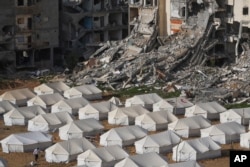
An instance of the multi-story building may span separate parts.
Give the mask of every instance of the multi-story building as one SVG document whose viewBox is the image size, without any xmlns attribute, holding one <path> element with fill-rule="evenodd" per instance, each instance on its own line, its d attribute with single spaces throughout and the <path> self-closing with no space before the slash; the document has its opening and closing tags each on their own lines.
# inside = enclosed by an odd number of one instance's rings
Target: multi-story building
<svg viewBox="0 0 250 167">
<path fill-rule="evenodd" d="M 49 67 L 53 65 L 54 57 L 54 52 L 59 46 L 59 1 L 55 0 L 9 0 L 7 1 L 0 1 L 0 56 L 1 62 L 8 62 L 5 67 L 12 65 L 12 66 L 17 68 L 26 67 Z"/>
</svg>

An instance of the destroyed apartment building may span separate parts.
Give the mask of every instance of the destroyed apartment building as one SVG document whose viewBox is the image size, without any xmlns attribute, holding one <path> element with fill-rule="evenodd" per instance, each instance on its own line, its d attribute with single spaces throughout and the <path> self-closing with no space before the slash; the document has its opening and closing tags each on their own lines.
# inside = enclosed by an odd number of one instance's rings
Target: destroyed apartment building
<svg viewBox="0 0 250 167">
<path fill-rule="evenodd" d="M 249 83 L 249 75 L 245 72 L 249 70 L 249 58 L 250 54 L 249 47 L 250 20 L 249 9 L 250 5 L 249 0 L 243 0 L 239 1 L 233 0 L 171 0 L 167 1 L 161 0 L 137 0 L 129 1 L 128 19 L 129 21 L 129 35 L 122 40 L 116 41 L 110 41 L 100 44 L 101 47 L 93 54 L 91 55 L 89 60 L 82 63 L 76 69 L 76 73 L 69 78 L 73 81 L 81 82 L 88 76 L 97 82 L 113 89 L 117 89 L 143 85 L 156 85 L 158 81 L 168 82 L 181 85 L 185 91 L 192 91 L 192 93 L 201 95 L 195 100 L 211 100 L 211 98 L 225 102 L 248 99 L 250 90 Z"/>
</svg>

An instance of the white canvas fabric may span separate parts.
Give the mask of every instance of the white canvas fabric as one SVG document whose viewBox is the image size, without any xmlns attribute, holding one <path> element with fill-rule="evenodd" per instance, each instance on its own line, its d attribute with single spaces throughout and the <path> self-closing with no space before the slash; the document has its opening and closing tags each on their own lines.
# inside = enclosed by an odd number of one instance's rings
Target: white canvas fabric
<svg viewBox="0 0 250 167">
<path fill-rule="evenodd" d="M 153 104 L 153 112 L 158 111 L 162 111 L 162 110 L 166 111 L 173 112 L 174 108 L 174 106 L 169 103 L 164 99 L 158 102 Z"/>
<path fill-rule="evenodd" d="M 122 146 L 126 146 L 134 144 L 135 141 L 140 139 L 146 136 L 147 134 L 147 132 L 143 129 L 138 126 L 125 126 L 123 127 L 113 128 L 106 132 L 100 136 L 100 145 L 105 146 L 118 145 Z"/>
<path fill-rule="evenodd" d="M 39 147 L 42 150 L 52 145 L 52 137 L 51 135 L 39 132 L 25 132 L 27 133 L 12 134 L 2 140 L 1 141 L 2 148 L 3 152 L 9 153 L 10 152 L 26 152 L 33 151 L 34 149 Z"/>
<path fill-rule="evenodd" d="M 162 100 L 163 100 L 159 95 L 155 93 L 150 93 L 152 94 L 135 95 L 134 97 L 126 99 L 125 106 L 125 107 L 129 107 L 135 105 L 141 105 L 145 108 L 149 110 L 152 110 L 153 108 L 153 104 L 154 104 Z"/>
<path fill-rule="evenodd" d="M 8 167 L 8 164 L 6 160 L 2 158 L 0 158 L 0 167 Z"/>
<path fill-rule="evenodd" d="M 114 167 L 154 167 L 168 167 L 168 164 L 166 160 L 162 157 L 156 153 L 152 152 L 150 153 L 148 153 L 136 155 L 130 156 L 121 161 L 117 163 L 116 163 Z"/>
<path fill-rule="evenodd" d="M 179 119 L 172 113 L 168 111 L 159 111 L 157 112 L 152 112 L 141 115 L 136 117 L 135 120 L 135 125 L 137 125 L 149 131 L 165 130 L 168 129 L 168 124 L 177 120 Z"/>
<path fill-rule="evenodd" d="M 230 109 L 220 114 L 220 122 L 222 123 L 234 121 L 239 123 L 240 124 L 245 125 L 249 125 L 250 117 L 250 108 L 241 108 L 237 109 Z"/>
<path fill-rule="evenodd" d="M 95 146 L 85 138 L 82 138 L 78 139 L 73 139 L 61 142 L 59 142 L 53 145 L 45 150 L 45 158 L 47 162 L 62 163 L 67 163 L 71 161 L 76 159 L 78 155 L 86 151 L 86 150 L 95 148 Z"/>
<path fill-rule="evenodd" d="M 118 107 L 111 102 L 109 101 L 101 101 L 103 102 L 91 103 L 90 103 L 85 106 L 86 107 L 80 108 L 78 113 L 79 115 L 79 119 L 83 119 L 92 118 L 99 120 L 103 120 L 108 118 L 108 113 L 113 110 L 117 108 Z"/>
<path fill-rule="evenodd" d="M 35 98 L 35 95 L 31 90 L 27 88 L 22 88 L 24 89 L 19 89 L 8 91 L 4 93 L 0 96 L 0 101 L 2 101 L 6 100 L 14 104 L 15 104 L 20 107 L 22 106 L 26 106 L 27 101 L 33 98 L 34 96 Z"/>
<path fill-rule="evenodd" d="M 99 134 L 103 131 L 104 127 L 100 122 L 95 119 L 91 118 L 89 119 L 79 120 L 73 121 L 59 128 L 59 133 L 60 139 L 65 140 L 71 139 L 74 138 L 81 138 L 87 136 L 93 136 Z"/>
<path fill-rule="evenodd" d="M 54 89 L 53 89 L 50 87 L 45 83 L 42 84 L 36 87 L 34 87 L 34 92 L 38 95 L 50 94 L 54 94 L 55 93 Z"/>
<path fill-rule="evenodd" d="M 55 94 L 51 94 L 39 95 L 27 101 L 27 105 L 29 106 L 38 105 L 49 111 L 51 107 L 51 106 L 64 99 L 63 96 L 62 96 L 58 93 L 53 93 Z"/>
<path fill-rule="evenodd" d="M 199 103 L 185 109 L 185 116 L 187 117 L 191 117 L 197 115 L 201 115 L 210 120 L 220 119 L 220 113 L 225 112 L 226 110 L 223 106 L 218 103 L 214 101 L 214 102 Z"/>
<path fill-rule="evenodd" d="M 177 97 L 175 98 L 170 98 L 166 99 L 167 102 L 172 105 L 174 109 L 173 108 L 173 113 L 178 115 L 183 114 L 185 114 L 185 109 L 194 105 L 194 104 L 184 97 Z"/>
<path fill-rule="evenodd" d="M 122 106 L 123 105 L 119 98 L 117 97 L 112 96 L 114 97 L 112 97 L 108 100 L 117 106 Z"/>
<path fill-rule="evenodd" d="M 185 138 L 192 137 L 199 137 L 200 135 L 200 130 L 203 129 L 210 127 L 211 125 L 210 121 L 202 116 L 198 115 L 200 116 L 196 116 L 185 118 L 180 119 L 169 124 L 168 125 L 168 129 L 171 130 L 175 131 L 177 134 Z"/>
<path fill-rule="evenodd" d="M 239 142 L 240 140 L 240 134 L 244 133 L 246 132 L 245 127 L 241 125 L 236 122 L 227 122 L 225 123 L 214 125 L 210 127 L 205 129 L 201 129 L 201 137 L 204 137 L 209 136 L 215 141 L 218 143 L 223 144 L 228 144 L 232 142 Z"/>
<path fill-rule="evenodd" d="M 6 113 L 11 110 L 16 108 L 17 106 L 12 103 L 11 103 L 8 101 L 0 101 L 0 114 L 2 114 Z"/>
<path fill-rule="evenodd" d="M 181 138 L 174 132 L 169 130 L 167 131 L 166 131 L 151 135 L 149 135 L 145 137 L 140 140 L 136 141 L 134 145 L 135 145 L 137 155 L 138 154 L 142 154 L 150 152 L 163 153 L 171 152 L 173 147 L 181 141 Z"/>
<path fill-rule="evenodd" d="M 64 111 L 69 113 L 73 115 L 77 115 L 80 108 L 81 108 L 87 105 L 88 103 L 89 105 L 89 101 L 82 97 L 78 97 L 80 98 L 66 99 L 61 100 L 53 105 L 52 104 L 51 111 L 52 113 L 61 112 L 63 112 Z"/>
<path fill-rule="evenodd" d="M 3 115 L 5 125 L 7 126 L 18 125 L 26 125 L 30 119 L 31 119 L 38 115 L 42 114 L 46 114 L 46 112 L 39 106 L 31 106 L 27 107 L 21 107 L 10 110 L 10 111 Z"/>
<path fill-rule="evenodd" d="M 241 147 L 250 149 L 250 132 L 246 132 L 248 133 L 244 133 L 240 134 L 240 145 Z"/>
<path fill-rule="evenodd" d="M 73 121 L 73 119 L 69 113 L 67 112 L 57 112 L 59 113 L 55 113 L 43 114 L 39 115 L 28 121 L 28 131 L 40 131 L 44 132 L 53 131 L 63 126 L 64 125 Z"/>
<path fill-rule="evenodd" d="M 202 138 L 187 140 L 183 141 L 174 147 L 173 146 L 173 150 L 172 159 L 175 161 L 183 161 L 198 160 L 212 158 L 220 157 L 221 155 L 221 147 L 209 137 L 204 137 Z"/>
<path fill-rule="evenodd" d="M 65 91 L 64 93 L 64 97 L 69 98 L 69 99 L 72 98 L 81 97 L 81 96 L 87 99 L 88 100 L 95 100 L 102 99 L 102 91 L 94 85 L 90 84 L 92 85 L 84 85 L 73 87 L 70 89 Z"/>
<path fill-rule="evenodd" d="M 145 109 L 145 108 L 140 105 L 136 105 L 134 106 L 128 107 L 124 107 L 118 108 L 108 113 L 108 122 L 109 124 L 124 125 L 130 125 L 135 124 L 135 118 L 143 114 L 149 113 L 149 111 Z"/>
<path fill-rule="evenodd" d="M 54 90 L 54 93 L 56 93 L 56 92 L 61 94 L 65 93 L 63 92 L 70 89 L 70 87 L 64 83 L 59 81 L 60 82 L 56 82 L 46 83 L 47 86 Z"/>
<path fill-rule="evenodd" d="M 199 165 L 196 161 L 192 160 L 191 161 L 181 162 L 167 165 L 170 167 L 201 167 L 201 165 Z"/>
<path fill-rule="evenodd" d="M 77 156 L 77 164 L 78 166 L 83 165 L 90 167 L 112 167 L 119 161 L 129 156 L 130 155 L 119 146 L 117 145 L 113 145 L 115 146 L 102 147 L 96 148 L 89 150 L 88 150 L 81 154 Z"/>
</svg>

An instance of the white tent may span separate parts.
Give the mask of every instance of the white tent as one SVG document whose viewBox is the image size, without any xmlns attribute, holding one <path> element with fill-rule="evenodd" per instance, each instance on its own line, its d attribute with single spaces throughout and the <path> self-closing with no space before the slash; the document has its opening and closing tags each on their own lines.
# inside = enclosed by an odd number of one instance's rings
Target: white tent
<svg viewBox="0 0 250 167">
<path fill-rule="evenodd" d="M 8 101 L 0 101 L 0 114 L 3 114 L 11 110 L 16 108 L 16 106 L 12 103 L 11 103 Z"/>
<path fill-rule="evenodd" d="M 122 106 L 123 105 L 119 98 L 117 97 L 112 96 L 114 97 L 112 97 L 108 100 L 117 106 Z"/>
<path fill-rule="evenodd" d="M 78 155 L 86 151 L 86 150 L 95 148 L 95 146 L 85 138 L 81 138 L 77 139 L 73 139 L 61 142 L 59 142 L 50 147 L 45 150 L 45 157 L 47 162 L 63 163 L 67 163 L 71 161 L 76 159 Z"/>
<path fill-rule="evenodd" d="M 173 98 L 170 98 L 166 99 L 167 102 L 172 105 L 173 109 L 173 113 L 176 114 L 185 114 L 185 109 L 189 107 L 193 106 L 193 103 L 192 103 L 187 99 L 184 97 L 177 97 Z"/>
<path fill-rule="evenodd" d="M 168 167 L 201 167 L 196 161 L 192 160 L 189 161 L 176 163 L 170 164 L 168 164 Z"/>
<path fill-rule="evenodd" d="M 152 112 L 141 115 L 136 117 L 135 120 L 135 125 L 137 125 L 149 131 L 165 130 L 168 128 L 168 124 L 174 121 L 178 120 L 178 118 L 172 113 L 168 111 L 160 111 L 156 112 Z"/>
<path fill-rule="evenodd" d="M 250 149 L 250 132 L 246 132 L 248 133 L 244 133 L 240 134 L 240 146 L 246 148 Z"/>
<path fill-rule="evenodd" d="M 240 134 L 244 133 L 246 132 L 245 127 L 241 125 L 236 122 L 227 122 L 225 123 L 214 125 L 206 129 L 202 129 L 201 132 L 201 137 L 204 137 L 209 136 L 215 141 L 218 143 L 223 144 L 228 144 L 232 142 L 239 142 L 240 140 Z"/>
<path fill-rule="evenodd" d="M 8 112 L 3 115 L 5 125 L 7 126 L 18 125 L 26 125 L 28 121 L 36 116 L 41 114 L 45 114 L 46 112 L 39 106 L 30 106 L 26 107 L 22 107 L 13 109 L 12 110 Z"/>
<path fill-rule="evenodd" d="M 25 132 L 27 133 L 12 134 L 2 140 L 1 141 L 2 148 L 3 152 L 9 153 L 10 152 L 27 152 L 32 151 L 36 148 L 38 147 L 42 150 L 52 145 L 52 136 L 48 134 L 46 134 L 39 132 Z"/>
<path fill-rule="evenodd" d="M 91 136 L 99 134 L 103 131 L 104 127 L 100 122 L 95 119 L 91 118 L 89 119 L 79 120 L 73 121 L 59 128 L 59 133 L 60 139 L 65 140 L 71 139 L 74 138 L 81 138 L 85 136 Z"/>
<path fill-rule="evenodd" d="M 64 99 L 59 93 L 53 93 L 55 94 L 50 94 L 40 95 L 36 96 L 28 101 L 27 100 L 27 105 L 29 106 L 38 105 L 44 108 L 45 109 L 50 110 L 51 106 Z"/>
<path fill-rule="evenodd" d="M 185 116 L 187 117 L 191 117 L 197 115 L 201 115 L 210 120 L 220 119 L 220 113 L 221 113 L 227 110 L 224 107 L 218 103 L 214 101 L 212 102 L 200 103 L 196 104 L 193 106 L 186 108 L 185 112 Z"/>
<path fill-rule="evenodd" d="M 168 164 L 166 160 L 158 154 L 153 152 L 149 153 L 145 153 L 145 154 L 134 155 L 130 156 L 121 161 L 117 163 L 116 163 L 114 167 L 168 167 Z"/>
<path fill-rule="evenodd" d="M 167 111 L 168 111 L 173 113 L 174 109 L 174 106 L 166 101 L 167 100 L 163 99 L 158 102 L 153 104 L 153 109 L 154 113 L 156 111 L 164 111 L 162 110 Z"/>
<path fill-rule="evenodd" d="M 146 136 L 147 134 L 147 132 L 143 129 L 138 126 L 127 126 L 123 127 L 113 128 L 108 131 L 100 136 L 100 145 L 105 146 L 115 145 L 126 146 L 134 144 L 135 141 L 140 139 Z"/>
<path fill-rule="evenodd" d="M 115 164 L 116 163 L 125 158 L 129 156 L 120 146 L 116 145 L 112 146 L 95 148 L 90 150 L 88 150 L 81 154 L 77 156 L 77 166 L 84 165 L 88 167 L 113 167 Z"/>
<path fill-rule="evenodd" d="M 92 85 L 84 85 L 73 87 L 70 89 L 65 91 L 64 93 L 64 97 L 68 98 L 69 99 L 71 98 L 82 97 L 86 98 L 88 100 L 95 100 L 102 99 L 102 91 L 94 85 L 90 84 Z"/>
<path fill-rule="evenodd" d="M 147 109 L 150 110 L 154 109 L 153 108 L 153 104 L 154 104 L 162 100 L 163 100 L 159 95 L 155 93 L 150 93 L 152 94 L 148 94 L 136 95 L 131 98 L 126 99 L 125 106 L 125 107 L 129 107 L 135 105 L 141 105 Z"/>
<path fill-rule="evenodd" d="M 125 107 L 118 108 L 108 113 L 108 122 L 109 124 L 124 125 L 130 125 L 135 124 L 135 118 L 143 114 L 149 113 L 149 111 L 144 108 L 140 105 L 135 105 L 137 106 Z"/>
<path fill-rule="evenodd" d="M 167 131 L 166 131 L 151 135 L 149 135 L 135 142 L 136 153 L 138 154 L 142 154 L 150 152 L 163 153 L 171 152 L 173 147 L 181 141 L 181 138 L 174 132 L 169 130 Z"/>
<path fill-rule="evenodd" d="M 50 87 L 45 83 L 42 84 L 36 87 L 34 87 L 34 92 L 38 95 L 51 94 L 55 93 L 54 89 L 53 89 Z"/>
<path fill-rule="evenodd" d="M 0 167 L 8 167 L 8 164 L 6 160 L 0 157 Z"/>
<path fill-rule="evenodd" d="M 34 96 L 35 98 L 35 95 L 31 90 L 27 88 L 22 88 L 24 89 L 19 89 L 8 91 L 4 93 L 0 96 L 0 101 L 2 101 L 6 100 L 12 103 L 17 105 L 18 106 L 26 106 L 27 101 L 33 98 Z"/>
<path fill-rule="evenodd" d="M 250 108 L 241 108 L 237 109 L 230 109 L 220 114 L 220 122 L 222 123 L 234 121 L 239 123 L 240 124 L 244 125 L 248 125 L 250 120 Z"/>
<path fill-rule="evenodd" d="M 84 107 L 85 106 L 90 103 L 84 98 L 82 97 L 78 97 L 80 98 L 66 99 L 61 100 L 53 105 L 52 104 L 51 111 L 52 113 L 65 111 L 73 115 L 77 115 L 80 108 Z"/>
<path fill-rule="evenodd" d="M 185 118 L 180 119 L 169 124 L 168 123 L 168 128 L 169 130 L 173 130 L 179 135 L 186 138 L 191 137 L 196 137 L 200 136 L 200 130 L 206 128 L 210 127 L 211 125 L 210 121 L 205 118 L 204 117 L 199 115 L 200 116 L 196 116 Z"/>
<path fill-rule="evenodd" d="M 204 137 L 206 138 L 200 138 L 189 140 L 187 140 L 183 141 L 174 147 L 173 146 L 173 150 L 172 159 L 175 161 L 183 161 L 198 160 L 212 158 L 220 157 L 221 155 L 221 147 L 209 137 Z"/>
<path fill-rule="evenodd" d="M 117 108 L 118 107 L 111 102 L 109 101 L 101 101 L 103 102 L 91 103 L 82 108 L 80 108 L 78 113 L 79 115 L 79 119 L 94 118 L 98 120 L 100 120 L 107 119 L 108 115 L 109 112 Z"/>
<path fill-rule="evenodd" d="M 55 113 L 43 114 L 39 115 L 28 121 L 28 131 L 40 131 L 44 132 L 53 131 L 74 120 L 72 119 L 71 115 L 67 112 L 57 112 L 59 113 Z"/>
</svg>

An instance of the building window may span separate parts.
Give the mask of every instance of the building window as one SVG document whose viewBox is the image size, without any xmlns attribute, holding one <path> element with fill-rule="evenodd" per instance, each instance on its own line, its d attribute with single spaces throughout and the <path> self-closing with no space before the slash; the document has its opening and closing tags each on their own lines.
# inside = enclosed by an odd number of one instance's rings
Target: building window
<svg viewBox="0 0 250 167">
<path fill-rule="evenodd" d="M 24 6 L 24 0 L 17 0 L 17 6 Z"/>
<path fill-rule="evenodd" d="M 244 7 L 243 10 L 243 15 L 248 15 L 248 7 Z"/>
<path fill-rule="evenodd" d="M 17 24 L 24 24 L 25 21 L 24 18 L 18 18 L 17 20 Z"/>
<path fill-rule="evenodd" d="M 25 41 L 23 36 L 18 36 L 20 37 L 16 37 L 17 41 L 17 43 L 24 43 Z"/>
</svg>

